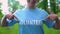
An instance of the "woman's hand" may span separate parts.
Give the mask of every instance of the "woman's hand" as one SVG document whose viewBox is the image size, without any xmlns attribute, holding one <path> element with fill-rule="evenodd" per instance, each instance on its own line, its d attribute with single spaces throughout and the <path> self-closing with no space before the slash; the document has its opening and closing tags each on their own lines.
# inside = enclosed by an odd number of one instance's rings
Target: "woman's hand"
<svg viewBox="0 0 60 34">
<path fill-rule="evenodd" d="M 53 20 L 55 20 L 59 17 L 55 14 L 50 14 L 48 17 L 48 19 Z"/>
<path fill-rule="evenodd" d="M 11 19 L 9 20 L 14 19 L 14 17 L 13 13 L 10 13 L 6 15 L 6 18 Z"/>
</svg>

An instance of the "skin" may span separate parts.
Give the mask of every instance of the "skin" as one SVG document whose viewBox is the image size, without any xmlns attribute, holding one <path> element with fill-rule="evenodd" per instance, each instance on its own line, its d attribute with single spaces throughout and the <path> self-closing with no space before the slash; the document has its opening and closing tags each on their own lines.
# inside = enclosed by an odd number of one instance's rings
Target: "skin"
<svg viewBox="0 0 60 34">
<path fill-rule="evenodd" d="M 2 24 L 2 26 L 7 26 L 7 22 L 6 22 L 7 17 L 9 19 L 12 20 L 13 19 L 16 18 L 13 14 L 13 13 L 8 14 L 4 16 L 1 21 Z M 39 0 L 27 0 L 27 8 L 32 9 L 36 7 L 35 5 L 36 5 L 37 2 L 39 2 Z M 51 12 L 50 15 L 46 19 L 55 20 L 59 17 L 55 14 Z M 58 23 L 55 24 L 55 26 L 53 28 L 57 28 L 55 27 L 56 25 L 58 25 Z M 58 22 L 58 21 L 57 21 Z"/>
</svg>

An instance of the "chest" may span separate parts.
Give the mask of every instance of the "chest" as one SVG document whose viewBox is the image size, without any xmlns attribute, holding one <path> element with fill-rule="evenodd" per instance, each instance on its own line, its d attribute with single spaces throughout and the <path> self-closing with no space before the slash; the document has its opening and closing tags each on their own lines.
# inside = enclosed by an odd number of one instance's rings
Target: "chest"
<svg viewBox="0 0 60 34">
<path fill-rule="evenodd" d="M 19 18 L 18 16 L 20 23 L 19 21 L 20 26 L 21 24 L 26 25 L 42 25 L 42 24 L 44 17 L 41 13 L 37 12 L 24 12 L 20 13 Z"/>
<path fill-rule="evenodd" d="M 40 20 L 44 19 L 44 14 L 41 13 L 36 11 L 37 12 L 23 12 L 19 13 L 18 18 L 20 20 Z"/>
</svg>

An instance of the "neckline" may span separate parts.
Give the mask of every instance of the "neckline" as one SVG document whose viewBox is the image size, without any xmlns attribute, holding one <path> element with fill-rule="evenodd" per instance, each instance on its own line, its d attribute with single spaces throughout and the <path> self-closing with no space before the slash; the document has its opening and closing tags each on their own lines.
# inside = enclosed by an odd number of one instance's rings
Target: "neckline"
<svg viewBox="0 0 60 34">
<path fill-rule="evenodd" d="M 25 9 L 30 10 L 34 10 L 38 8 L 36 7 L 32 9 L 25 7 Z"/>
</svg>

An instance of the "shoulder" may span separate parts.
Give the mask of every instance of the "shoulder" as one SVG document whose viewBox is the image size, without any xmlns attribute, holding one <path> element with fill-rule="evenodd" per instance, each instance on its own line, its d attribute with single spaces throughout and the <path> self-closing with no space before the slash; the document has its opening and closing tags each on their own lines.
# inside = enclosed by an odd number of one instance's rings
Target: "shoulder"
<svg viewBox="0 0 60 34">
<path fill-rule="evenodd" d="M 23 12 L 24 8 L 23 9 L 19 9 L 14 12 L 14 14 L 18 14 L 22 12 Z"/>
<path fill-rule="evenodd" d="M 43 13 L 47 13 L 44 9 L 38 8 L 36 9 Z"/>
<path fill-rule="evenodd" d="M 50 15 L 46 12 L 48 11 L 43 10 L 45 9 L 37 8 L 42 16 L 47 16 Z"/>
<path fill-rule="evenodd" d="M 37 8 L 40 12 L 40 13 L 44 14 L 48 14 L 47 11 L 43 10 L 45 9 Z"/>
<path fill-rule="evenodd" d="M 22 10 L 20 9 L 17 10 L 13 13 L 17 13 L 18 11 L 18 13 Z"/>
</svg>

